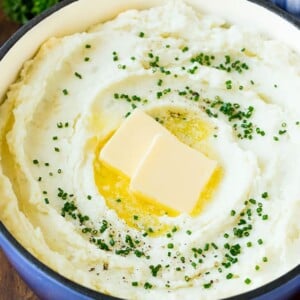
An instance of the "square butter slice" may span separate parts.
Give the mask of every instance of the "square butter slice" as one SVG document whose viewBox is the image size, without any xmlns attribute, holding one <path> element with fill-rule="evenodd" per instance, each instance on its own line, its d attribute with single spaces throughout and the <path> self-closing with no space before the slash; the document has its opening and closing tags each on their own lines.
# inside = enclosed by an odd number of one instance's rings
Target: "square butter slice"
<svg viewBox="0 0 300 300">
<path fill-rule="evenodd" d="M 130 186 L 131 191 L 136 194 L 158 202 L 171 208 L 179 212 L 191 213 L 198 201 L 201 193 L 205 187 L 217 166 L 217 162 L 209 159 L 201 153 L 187 146 L 176 139 L 166 136 L 160 135 L 155 137 L 151 146 L 138 167 L 132 178 Z"/>
<path fill-rule="evenodd" d="M 152 118 L 141 110 L 137 109 L 124 121 L 120 127 L 102 149 L 99 157 L 101 161 L 118 170 L 129 177 L 133 177 L 132 176 L 140 162 L 151 145 L 155 136 L 159 134 L 162 135 L 167 135 L 171 136 L 171 133 Z"/>
</svg>

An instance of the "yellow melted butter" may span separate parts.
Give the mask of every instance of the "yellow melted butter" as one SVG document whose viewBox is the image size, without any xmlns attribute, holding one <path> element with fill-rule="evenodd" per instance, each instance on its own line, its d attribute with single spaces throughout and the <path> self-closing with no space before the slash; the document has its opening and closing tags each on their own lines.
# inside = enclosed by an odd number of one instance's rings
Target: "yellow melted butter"
<svg viewBox="0 0 300 300">
<path fill-rule="evenodd" d="M 145 231 L 152 236 L 157 236 L 165 233 L 172 228 L 167 224 L 163 224 L 159 217 L 166 215 L 173 217 L 178 216 L 179 212 L 167 207 L 156 201 L 143 196 L 131 193 L 129 189 L 130 183 L 130 179 L 125 175 L 98 160 L 99 154 L 105 143 L 109 140 L 113 133 L 99 142 L 96 152 L 96 157 L 94 163 L 94 170 L 95 182 L 98 188 L 99 192 L 104 198 L 108 207 L 116 212 L 119 218 L 123 219 L 128 226 Z M 160 123 L 176 136 L 180 141 L 214 159 L 215 155 L 206 142 L 207 138 L 212 134 L 213 128 L 206 122 L 201 119 L 194 113 L 188 113 L 179 110 L 175 112 L 168 109 L 160 109 L 156 111 L 154 109 L 150 114 Z M 219 165 L 201 194 L 197 204 L 191 213 L 191 216 L 197 216 L 212 198 L 215 191 L 222 178 L 222 169 Z"/>
</svg>

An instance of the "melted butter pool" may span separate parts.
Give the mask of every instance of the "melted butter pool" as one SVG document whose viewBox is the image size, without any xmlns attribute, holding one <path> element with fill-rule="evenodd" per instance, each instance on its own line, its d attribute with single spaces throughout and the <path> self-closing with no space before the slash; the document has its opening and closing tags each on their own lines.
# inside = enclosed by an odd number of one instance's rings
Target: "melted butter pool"
<svg viewBox="0 0 300 300">
<path fill-rule="evenodd" d="M 173 217 L 179 216 L 178 212 L 161 204 L 133 194 L 129 191 L 130 179 L 116 170 L 104 164 L 97 159 L 102 148 L 111 136 L 99 142 L 94 163 L 94 171 L 95 181 L 98 188 L 99 192 L 104 198 L 108 207 L 116 212 L 119 218 L 123 219 L 126 223 L 129 226 L 145 232 L 152 236 L 160 235 L 165 233 L 171 229 L 169 225 L 162 222 L 160 217 L 166 215 Z M 203 120 L 195 113 L 179 110 L 159 108 L 150 112 L 153 118 L 177 137 L 180 141 L 193 148 L 203 153 L 211 159 L 217 159 L 212 149 L 208 145 L 207 140 L 213 133 L 213 129 L 210 124 Z M 218 167 L 205 188 L 202 192 L 198 202 L 191 214 L 194 217 L 200 214 L 205 206 L 212 198 L 222 178 L 222 168 Z"/>
</svg>

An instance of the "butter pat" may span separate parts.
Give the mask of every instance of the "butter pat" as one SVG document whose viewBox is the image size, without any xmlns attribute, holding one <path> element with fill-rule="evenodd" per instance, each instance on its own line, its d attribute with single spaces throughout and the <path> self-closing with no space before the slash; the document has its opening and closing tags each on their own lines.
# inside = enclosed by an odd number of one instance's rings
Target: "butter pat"
<svg viewBox="0 0 300 300">
<path fill-rule="evenodd" d="M 217 166 L 217 162 L 209 159 L 201 153 L 189 147 L 172 137 L 163 135 L 159 135 L 154 138 L 151 146 L 136 170 L 131 180 L 130 189 L 134 193 L 159 202 L 164 205 L 170 207 L 179 212 L 191 213 L 198 201 L 201 193 L 205 187 Z"/>
<path fill-rule="evenodd" d="M 140 110 L 135 110 L 124 122 L 102 149 L 99 157 L 101 161 L 126 175 L 130 178 L 130 191 L 138 196 L 154 201 L 179 212 L 191 213 L 197 203 L 202 192 L 216 168 L 216 162 L 209 159 L 201 153 L 189 147 L 182 143 L 166 129 L 147 114 Z"/>
<path fill-rule="evenodd" d="M 142 111 L 137 109 L 123 122 L 121 126 L 103 148 L 100 154 L 100 160 L 123 173 L 129 177 L 132 177 L 136 170 L 140 162 L 150 147 L 156 135 L 167 135 L 172 136 L 171 133 L 157 122 L 151 117 Z"/>
</svg>

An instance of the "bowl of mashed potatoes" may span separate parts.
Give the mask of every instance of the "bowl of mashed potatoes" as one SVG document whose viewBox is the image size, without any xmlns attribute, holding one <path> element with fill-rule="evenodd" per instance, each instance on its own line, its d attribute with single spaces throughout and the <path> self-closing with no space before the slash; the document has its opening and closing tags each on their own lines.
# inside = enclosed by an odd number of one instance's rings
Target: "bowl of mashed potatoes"
<svg viewBox="0 0 300 300">
<path fill-rule="evenodd" d="M 63 2 L 22 28 L 0 51 L 0 221 L 0 245 L 20 274 L 42 299 L 217 299 L 237 296 L 241 299 L 287 299 L 300 291 L 300 167 L 300 107 L 299 103 L 300 77 L 300 38 L 299 21 L 263 1 L 229 0 L 211 0 L 94 1 L 80 0 Z"/>
</svg>

